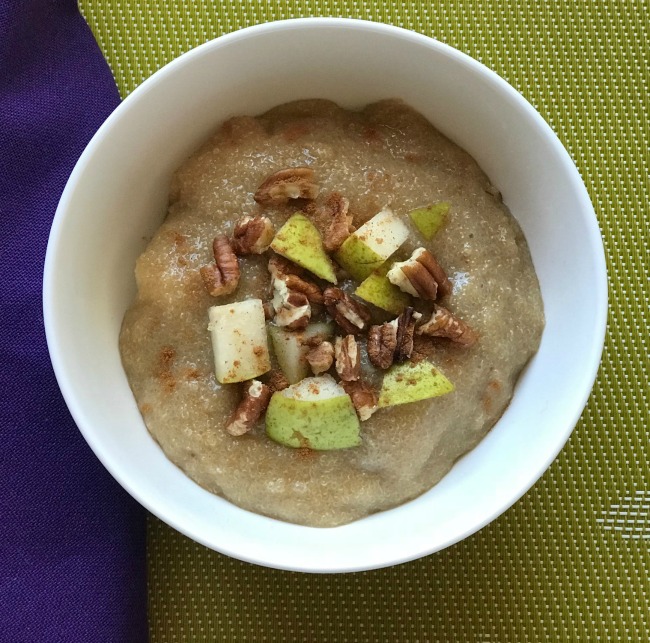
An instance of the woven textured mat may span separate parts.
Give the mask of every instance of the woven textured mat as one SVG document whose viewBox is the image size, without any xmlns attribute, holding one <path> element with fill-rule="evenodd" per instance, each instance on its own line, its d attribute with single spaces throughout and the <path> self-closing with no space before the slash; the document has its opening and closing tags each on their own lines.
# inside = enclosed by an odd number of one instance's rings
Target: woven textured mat
<svg viewBox="0 0 650 643">
<path fill-rule="evenodd" d="M 510 82 L 541 112 L 562 140 L 583 175 L 604 233 L 611 287 L 610 322 L 602 368 L 586 411 L 562 454 L 538 484 L 506 514 L 466 541 L 428 558 L 386 570 L 338 576 L 315 576 L 269 570 L 234 561 L 197 545 L 151 517 L 149 524 L 149 603 L 152 641 L 370 641 L 495 642 L 609 640 L 650 642 L 650 496 L 647 324 L 648 316 L 649 145 L 650 5 L 646 2 L 498 2 L 491 0 L 456 2 L 374 2 L 367 0 L 240 2 L 81 0 L 80 4 L 125 95 L 164 63 L 206 40 L 252 24 L 282 18 L 321 15 L 365 18 L 398 25 L 436 37 L 480 60 Z"/>
</svg>

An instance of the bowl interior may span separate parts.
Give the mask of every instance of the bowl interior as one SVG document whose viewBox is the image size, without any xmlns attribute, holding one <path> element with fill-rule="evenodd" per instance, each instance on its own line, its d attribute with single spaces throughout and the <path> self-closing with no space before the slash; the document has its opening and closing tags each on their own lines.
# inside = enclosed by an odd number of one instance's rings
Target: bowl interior
<svg viewBox="0 0 650 643">
<path fill-rule="evenodd" d="M 566 440 L 588 398 L 600 357 L 606 312 L 606 284 L 602 246 L 593 211 L 577 171 L 550 129 L 517 92 L 481 65 L 449 47 L 410 32 L 366 22 L 310 19 L 262 25 L 212 41 L 170 64 L 136 90 L 107 121 L 85 151 L 67 185 L 54 222 L 47 255 L 44 290 L 46 330 L 55 371 L 72 414 L 91 447 L 121 484 L 156 515 L 197 541 L 235 557 L 275 567 L 311 571 L 338 571 L 368 569 L 404 561 L 438 550 L 477 530 L 511 505 L 542 474 Z M 225 119 L 236 114 L 256 114 L 285 101 L 315 97 L 328 98 L 352 109 L 382 98 L 400 97 L 424 114 L 437 127 L 472 154 L 499 189 L 525 232 L 541 284 L 547 322 L 540 350 L 520 380 L 513 402 L 492 432 L 432 490 L 406 505 L 336 529 L 308 529 L 251 514 L 202 490 L 169 462 L 145 429 L 122 368 L 117 343 L 122 317 L 134 294 L 133 263 L 164 216 L 170 174 Z"/>
</svg>

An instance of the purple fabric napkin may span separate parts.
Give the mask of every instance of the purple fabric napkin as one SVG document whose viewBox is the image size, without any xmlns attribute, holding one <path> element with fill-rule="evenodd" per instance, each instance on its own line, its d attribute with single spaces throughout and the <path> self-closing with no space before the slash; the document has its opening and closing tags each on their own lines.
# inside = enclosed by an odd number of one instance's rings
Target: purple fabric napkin
<svg viewBox="0 0 650 643">
<path fill-rule="evenodd" d="M 49 360 L 44 336 L 41 297 L 43 263 L 49 230 L 60 194 L 77 159 L 94 132 L 120 101 L 109 70 L 74 0 L 0 0 L 0 305 L 0 534 L 0 642 L 141 642 L 147 639 L 146 612 L 145 513 L 104 470 L 77 430 L 60 395 Z"/>
</svg>

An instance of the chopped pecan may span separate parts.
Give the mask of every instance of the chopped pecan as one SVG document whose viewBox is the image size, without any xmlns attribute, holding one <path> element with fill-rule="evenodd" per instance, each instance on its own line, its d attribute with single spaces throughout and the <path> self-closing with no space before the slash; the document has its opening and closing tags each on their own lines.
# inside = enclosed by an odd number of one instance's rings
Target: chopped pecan
<svg viewBox="0 0 650 643">
<path fill-rule="evenodd" d="M 280 255 L 273 253 L 269 259 L 268 264 L 268 269 L 273 278 L 281 278 L 291 274 L 301 277 L 305 274 L 305 270 L 296 264 L 295 264 L 284 257 Z"/>
<path fill-rule="evenodd" d="M 397 328 L 396 339 L 396 346 L 394 356 L 394 361 L 400 363 L 405 361 L 410 358 L 413 350 L 413 343 L 416 323 L 422 315 L 416 311 L 411 307 L 407 307 L 397 319 L 393 321 Z"/>
<path fill-rule="evenodd" d="M 362 380 L 348 382 L 344 381 L 341 383 L 345 391 L 351 398 L 360 420 L 363 421 L 367 420 L 378 408 L 378 397 L 376 391 L 366 382 Z"/>
<path fill-rule="evenodd" d="M 323 304 L 323 294 L 320 287 L 314 282 L 304 277 L 304 270 L 279 255 L 273 255 L 269 260 L 268 267 L 271 274 L 274 279 L 282 279 L 290 290 L 299 292 L 305 295 L 310 303 L 319 304 Z"/>
<path fill-rule="evenodd" d="M 365 305 L 358 301 L 353 299 L 346 293 L 337 287 L 329 286 L 324 290 L 324 303 L 329 313 L 337 324 L 348 334 L 358 334 L 364 331 L 368 327 L 371 317 L 370 311 Z"/>
<path fill-rule="evenodd" d="M 395 262 L 387 274 L 390 282 L 397 286 L 403 291 L 415 296 L 433 301 L 440 297 L 444 297 L 450 294 L 452 290 L 452 285 L 444 270 L 429 251 L 422 247 L 415 250 L 409 259 L 403 262 Z"/>
<path fill-rule="evenodd" d="M 324 247 L 329 252 L 334 252 L 339 249 L 342 244 L 354 230 L 352 223 L 353 218 L 349 211 L 349 200 L 338 193 L 333 193 L 326 201 L 325 206 L 331 214 L 331 221 L 327 233 L 324 237 Z"/>
<path fill-rule="evenodd" d="M 275 312 L 274 322 L 279 326 L 286 327 L 287 330 L 296 330 L 304 328 L 309 322 L 311 315 L 311 308 L 308 298 L 302 293 L 288 289 L 286 282 L 281 279 L 273 279 L 273 286 L 274 290 L 273 305 Z"/>
<path fill-rule="evenodd" d="M 397 328 L 395 324 L 391 322 L 386 322 L 381 325 L 375 325 L 370 327 L 368 334 L 367 344 L 368 356 L 372 364 L 378 368 L 386 370 L 392 365 L 397 344 Z"/>
<path fill-rule="evenodd" d="M 240 277 L 240 271 L 237 257 L 232 248 L 228 239 L 225 235 L 218 235 L 213 242 L 213 252 L 216 263 L 205 266 L 200 269 L 200 273 L 207 291 L 210 295 L 215 296 L 230 294 L 237 288 Z"/>
<path fill-rule="evenodd" d="M 258 216 L 254 217 L 246 216 L 239 220 L 236 224 L 233 233 L 233 240 L 232 244 L 234 252 L 239 255 L 260 254 L 266 251 L 272 242 L 275 232 L 273 224 L 269 218 Z"/>
<path fill-rule="evenodd" d="M 294 167 L 281 170 L 267 177 L 259 187 L 254 196 L 255 201 L 262 205 L 284 205 L 291 199 L 315 199 L 319 192 L 319 185 L 315 182 L 313 169 L 308 167 Z"/>
<path fill-rule="evenodd" d="M 440 337 L 449 339 L 454 342 L 467 347 L 472 346 L 478 339 L 478 334 L 465 322 L 456 316 L 450 311 L 442 306 L 436 305 L 431 318 L 417 329 L 417 334 L 433 337 Z"/>
<path fill-rule="evenodd" d="M 241 401 L 230 418 L 226 427 L 227 432 L 234 436 L 240 436 L 246 433 L 252 429 L 265 411 L 269 403 L 272 392 L 269 386 L 257 380 L 252 380 L 246 383 L 243 397 Z"/>
<path fill-rule="evenodd" d="M 323 337 L 318 335 L 314 335 L 303 339 L 301 343 L 304 346 L 311 348 L 315 348 L 321 345 L 324 341 Z"/>
<path fill-rule="evenodd" d="M 306 296 L 310 303 L 319 304 L 323 304 L 324 301 L 321 289 L 316 283 L 310 280 L 302 278 L 296 275 L 291 274 L 285 276 L 284 280 L 288 288 L 293 291 L 299 292 Z"/>
<path fill-rule="evenodd" d="M 273 319 L 275 315 L 275 310 L 271 301 L 263 302 L 263 308 L 265 319 L 268 321 Z"/>
<path fill-rule="evenodd" d="M 311 348 L 307 353 L 306 358 L 315 376 L 325 372 L 330 369 L 333 363 L 335 351 L 334 347 L 330 342 L 321 340 L 319 344 Z"/>
<path fill-rule="evenodd" d="M 336 338 L 334 350 L 336 362 L 336 370 L 342 381 L 355 381 L 359 379 L 360 375 L 360 357 L 358 345 L 354 335 L 350 334 L 343 338 L 339 337 Z"/>
<path fill-rule="evenodd" d="M 267 384 L 273 393 L 275 392 L 283 390 L 289 387 L 290 383 L 282 371 L 278 370 L 273 370 L 268 374 L 267 379 Z"/>
<path fill-rule="evenodd" d="M 386 322 L 380 326 L 372 326 L 369 331 L 367 344 L 369 358 L 372 364 L 381 369 L 387 369 L 395 362 L 400 363 L 410 358 L 413 350 L 415 327 L 416 323 L 422 315 L 409 306 L 400 316 L 390 322 Z"/>
<path fill-rule="evenodd" d="M 416 329 L 416 334 L 414 338 L 414 345 L 410 360 L 414 363 L 418 363 L 431 357 L 435 354 L 435 344 L 429 337 L 418 334 Z"/>
</svg>

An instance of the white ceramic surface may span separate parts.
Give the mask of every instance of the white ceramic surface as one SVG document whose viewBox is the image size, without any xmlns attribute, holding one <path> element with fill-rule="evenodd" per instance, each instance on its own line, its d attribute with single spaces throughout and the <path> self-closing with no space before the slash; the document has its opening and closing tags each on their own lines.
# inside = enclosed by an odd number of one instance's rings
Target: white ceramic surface
<svg viewBox="0 0 650 643">
<path fill-rule="evenodd" d="M 331 19 L 307 19 L 266 24 L 233 33 L 199 47 L 170 63 L 135 90 L 101 127 L 77 163 L 60 202 L 50 236 L 44 275 L 44 314 L 50 354 L 63 395 L 82 434 L 112 475 L 146 508 L 189 537 L 233 557 L 272 567 L 315 572 L 354 571 L 391 565 L 435 552 L 473 533 L 511 506 L 544 472 L 568 438 L 586 402 L 599 364 L 605 328 L 607 297 L 604 255 L 595 215 L 577 169 L 547 124 L 513 88 L 484 66 L 448 46 L 409 31 L 368 22 Z M 542 287 L 547 323 L 540 349 L 519 382 L 512 404 L 490 434 L 431 491 L 404 505 L 339 528 L 317 529 L 292 525 L 249 513 L 201 489 L 166 459 L 145 428 L 120 363 L 118 335 L 123 314 L 135 292 L 133 262 L 163 218 L 171 172 L 228 116 L 257 113 L 285 101 L 313 97 L 330 98 L 352 109 L 381 98 L 401 97 L 473 155 L 499 189 L 525 231 Z"/>
</svg>

